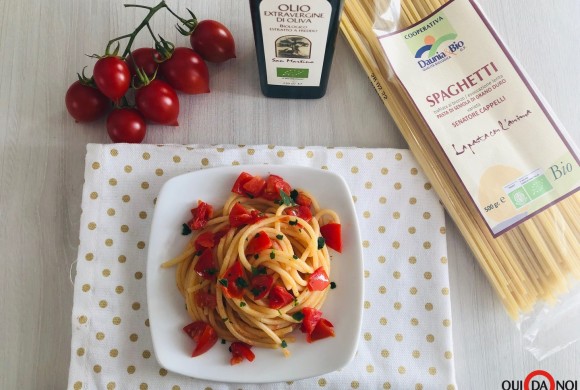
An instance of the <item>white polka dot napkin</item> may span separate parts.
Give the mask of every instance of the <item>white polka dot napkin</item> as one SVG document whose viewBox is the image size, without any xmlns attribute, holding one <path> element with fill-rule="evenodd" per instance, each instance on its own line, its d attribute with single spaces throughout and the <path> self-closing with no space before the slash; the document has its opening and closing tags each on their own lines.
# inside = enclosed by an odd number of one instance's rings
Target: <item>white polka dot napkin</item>
<svg viewBox="0 0 580 390">
<path fill-rule="evenodd" d="M 75 279 L 69 388 L 76 389 L 319 389 L 456 389 L 452 347 L 451 317 L 443 208 L 409 151 L 389 149 L 259 146 L 103 145 L 89 144 L 87 149 L 79 248 Z M 164 182 L 177 175 L 204 168 L 257 163 L 300 165 L 335 171 L 345 178 L 353 195 L 361 229 L 365 272 L 365 297 L 362 329 L 358 351 L 353 361 L 340 371 L 301 381 L 263 385 L 235 385 L 201 381 L 168 372 L 156 363 L 148 326 L 145 280 L 147 243 L 156 196 Z"/>
</svg>

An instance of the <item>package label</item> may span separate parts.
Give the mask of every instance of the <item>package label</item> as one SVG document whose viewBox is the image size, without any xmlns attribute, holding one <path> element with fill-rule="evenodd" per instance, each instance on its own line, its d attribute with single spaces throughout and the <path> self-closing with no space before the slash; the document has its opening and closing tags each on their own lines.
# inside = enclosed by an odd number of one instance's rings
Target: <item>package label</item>
<svg viewBox="0 0 580 390">
<path fill-rule="evenodd" d="M 477 5 L 471 0 L 453 0 L 422 21 L 404 30 L 379 37 L 387 59 L 441 146 L 493 235 L 497 236 L 580 189 L 580 172 L 577 148 L 567 140 L 564 130 L 503 44 Z"/>
<path fill-rule="evenodd" d="M 260 4 L 260 14 L 268 85 L 298 86 L 320 86 L 321 76 L 324 62 L 332 8 L 330 3 L 326 0 L 314 0 L 291 2 L 284 0 L 263 0 Z"/>
</svg>

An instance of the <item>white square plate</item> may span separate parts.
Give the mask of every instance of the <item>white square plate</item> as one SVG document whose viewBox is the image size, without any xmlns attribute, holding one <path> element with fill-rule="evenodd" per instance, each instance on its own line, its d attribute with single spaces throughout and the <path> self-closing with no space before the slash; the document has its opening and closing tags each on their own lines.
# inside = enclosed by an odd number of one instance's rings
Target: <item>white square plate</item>
<svg viewBox="0 0 580 390">
<path fill-rule="evenodd" d="M 150 327 L 156 357 L 160 365 L 168 370 L 191 377 L 222 382 L 249 383 L 261 383 L 291 381 L 320 375 L 343 368 L 355 356 L 362 320 L 363 286 L 363 273 L 361 240 L 351 194 L 345 180 L 337 174 L 323 170 L 294 166 L 268 165 L 251 165 L 200 170 L 170 179 L 162 187 L 156 203 L 149 242 L 147 270 L 147 293 Z M 256 358 L 252 363 L 246 361 L 234 366 L 230 365 L 229 343 L 223 345 L 219 342 L 205 354 L 191 359 L 191 354 L 194 344 L 182 330 L 183 326 L 191 322 L 184 306 L 184 301 L 175 284 L 175 268 L 163 269 L 159 265 L 180 253 L 191 236 L 181 236 L 181 225 L 190 218 L 190 210 L 200 199 L 218 208 L 223 205 L 235 180 L 242 171 L 265 178 L 271 173 L 281 176 L 294 188 L 302 188 L 314 194 L 322 208 L 330 208 L 337 211 L 341 219 L 343 242 L 343 254 L 330 250 L 332 258 L 330 280 L 335 282 L 337 287 L 329 292 L 328 297 L 322 308 L 325 318 L 332 322 L 335 328 L 336 337 L 324 339 L 309 344 L 299 330 L 295 330 L 297 341 L 288 345 L 291 355 L 286 358 L 280 350 L 253 348 Z"/>
</svg>

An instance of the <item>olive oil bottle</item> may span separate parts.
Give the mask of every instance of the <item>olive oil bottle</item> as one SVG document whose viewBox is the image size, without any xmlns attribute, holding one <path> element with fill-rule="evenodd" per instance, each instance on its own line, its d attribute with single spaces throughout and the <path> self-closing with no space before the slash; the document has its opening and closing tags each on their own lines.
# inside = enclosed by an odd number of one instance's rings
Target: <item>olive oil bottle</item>
<svg viewBox="0 0 580 390">
<path fill-rule="evenodd" d="M 320 98 L 325 95 L 334 52 L 336 39 L 344 0 L 250 0 L 250 5 L 260 80 L 261 90 L 265 96 L 279 98 Z"/>
</svg>

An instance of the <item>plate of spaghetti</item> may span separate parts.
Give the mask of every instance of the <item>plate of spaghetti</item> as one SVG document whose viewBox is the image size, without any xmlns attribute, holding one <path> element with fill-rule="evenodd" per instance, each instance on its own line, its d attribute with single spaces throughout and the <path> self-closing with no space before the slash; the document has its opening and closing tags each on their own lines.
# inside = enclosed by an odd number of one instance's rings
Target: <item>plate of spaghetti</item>
<svg viewBox="0 0 580 390">
<path fill-rule="evenodd" d="M 147 294 L 150 326 L 155 354 L 159 364 L 168 370 L 191 377 L 222 382 L 259 383 L 290 381 L 324 374 L 344 367 L 355 355 L 362 319 L 363 286 L 362 248 L 352 196 L 343 177 L 328 171 L 294 166 L 253 165 L 206 169 L 178 176 L 166 182 L 158 196 L 150 234 L 147 270 Z"/>
</svg>

